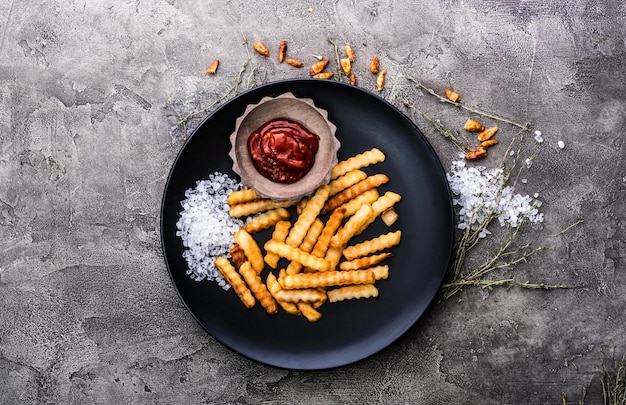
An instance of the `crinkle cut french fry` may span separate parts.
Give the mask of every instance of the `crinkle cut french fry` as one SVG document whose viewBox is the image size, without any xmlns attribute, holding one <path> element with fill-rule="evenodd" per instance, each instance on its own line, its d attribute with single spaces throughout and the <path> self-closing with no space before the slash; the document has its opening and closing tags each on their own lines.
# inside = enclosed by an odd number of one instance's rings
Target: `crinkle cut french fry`
<svg viewBox="0 0 626 405">
<path fill-rule="evenodd" d="M 246 223 L 245 228 L 248 233 L 255 233 L 263 230 L 268 229 L 275 225 L 277 222 L 286 220 L 290 218 L 289 212 L 284 208 L 277 208 L 256 215 L 253 217 Z"/>
<path fill-rule="evenodd" d="M 315 273 L 300 273 L 292 275 L 284 275 L 284 277 L 279 277 L 278 281 L 285 290 L 312 288 L 356 284 L 371 284 L 375 282 L 375 276 L 372 270 L 365 270 L 343 271 L 331 271 Z"/>
<path fill-rule="evenodd" d="M 376 148 L 370 150 L 356 155 L 338 163 L 331 171 L 331 180 L 343 175 L 352 170 L 362 168 L 385 160 L 385 154 Z"/>
<path fill-rule="evenodd" d="M 370 255 L 378 251 L 390 248 L 400 243 L 401 237 L 401 230 L 387 233 L 366 241 L 359 243 L 355 245 L 346 247 L 343 252 L 343 256 L 348 260 L 353 260 L 359 257 Z"/>
<path fill-rule="evenodd" d="M 266 278 L 266 284 L 269 291 L 276 300 L 281 307 L 288 313 L 292 315 L 300 315 L 302 311 L 300 311 L 295 303 L 289 302 L 282 300 L 277 297 L 278 292 L 282 289 L 275 276 L 271 271 Z"/>
<path fill-rule="evenodd" d="M 314 308 L 312 304 L 305 302 L 301 302 L 297 304 L 297 306 L 303 316 L 311 323 L 319 321 L 322 317 L 322 314 Z"/>
<path fill-rule="evenodd" d="M 374 297 L 378 297 L 378 289 L 372 284 L 363 284 L 361 285 L 353 285 L 336 288 L 328 291 L 327 293 L 329 302 L 336 302 L 345 300 L 367 298 Z"/>
<path fill-rule="evenodd" d="M 366 269 L 370 267 L 374 266 L 380 263 L 393 255 L 389 251 L 384 253 L 362 257 L 349 261 L 344 261 L 339 264 L 340 269 L 344 271 L 348 271 L 362 269 Z"/>
<path fill-rule="evenodd" d="M 325 302 L 327 299 L 326 292 L 322 290 L 315 288 L 291 289 L 282 289 L 282 288 L 276 292 L 276 296 L 278 300 L 290 303 L 309 302 L 309 303 L 318 302 Z M 281 278 L 277 279 L 280 285 Z"/>
<path fill-rule="evenodd" d="M 250 262 L 245 262 L 241 267 L 239 271 L 250 289 L 256 298 L 266 311 L 269 314 L 276 314 L 278 310 L 277 304 L 265 285 L 255 270 L 251 266 Z"/>
<path fill-rule="evenodd" d="M 328 185 L 324 185 L 319 187 L 314 195 L 309 200 L 291 229 L 285 243 L 292 247 L 298 247 L 302 242 L 310 227 L 318 216 L 328 198 L 330 189 Z"/>
<path fill-rule="evenodd" d="M 345 208 L 346 211 L 344 217 L 345 218 L 352 216 L 361 206 L 367 204 L 371 204 L 379 198 L 379 194 L 377 189 L 371 189 L 351 200 L 342 205 L 341 207 Z"/>
<path fill-rule="evenodd" d="M 327 251 L 332 237 L 339 228 L 343 220 L 345 212 L 345 208 L 339 207 L 332 212 L 327 221 L 311 253 L 313 255 L 317 257 L 324 257 Z"/>
<path fill-rule="evenodd" d="M 388 176 L 381 174 L 377 174 L 368 177 L 365 179 L 349 187 L 326 201 L 325 205 L 321 211 L 324 214 L 329 212 L 351 200 L 369 190 L 377 187 L 388 182 L 389 180 Z"/>
<path fill-rule="evenodd" d="M 370 267 L 369 270 L 370 270 L 374 273 L 375 277 L 376 280 L 387 279 L 389 275 L 389 266 L 387 265 L 377 265 L 379 266 Z"/>
<path fill-rule="evenodd" d="M 387 191 L 384 195 L 380 197 L 373 203 L 371 205 L 375 212 L 373 216 L 364 224 L 362 229 L 355 234 L 356 235 L 360 234 L 363 230 L 369 226 L 373 221 L 385 211 L 393 206 L 401 200 L 401 196 L 395 192 Z"/>
<path fill-rule="evenodd" d="M 343 247 L 335 247 L 331 245 L 332 246 L 329 246 L 325 255 L 324 259 L 330 263 L 330 268 L 328 269 L 332 271 L 335 270 L 340 260 L 341 260 Z"/>
<path fill-rule="evenodd" d="M 330 191 L 329 195 L 333 196 L 344 190 L 349 187 L 367 178 L 367 174 L 361 170 L 355 169 L 341 176 L 334 180 L 329 183 Z"/>
<path fill-rule="evenodd" d="M 236 204 L 230 206 L 229 213 L 233 218 L 238 218 L 255 214 L 277 208 L 286 208 L 294 204 L 290 201 L 275 201 L 268 199 L 257 199 L 254 200 Z"/>
<path fill-rule="evenodd" d="M 259 198 L 254 189 L 244 189 L 232 191 L 229 195 L 227 200 L 229 205 L 233 205 L 250 201 L 255 200 Z"/>
<path fill-rule="evenodd" d="M 272 239 L 279 241 L 284 242 L 288 234 L 291 224 L 289 221 L 279 221 L 275 226 L 272 236 Z M 280 257 L 273 253 L 267 252 L 264 258 L 265 261 L 270 267 L 275 268 L 277 267 Z"/>
<path fill-rule="evenodd" d="M 220 256 L 215 259 L 214 263 L 224 278 L 232 287 L 238 297 L 247 308 L 252 308 L 256 302 L 254 297 L 239 274 L 227 258 Z"/>
<path fill-rule="evenodd" d="M 233 235 L 235 241 L 243 250 L 247 258 L 250 262 L 254 270 L 259 274 L 263 271 L 264 265 L 263 255 L 257 243 L 253 237 L 243 228 L 239 228 Z"/>
<path fill-rule="evenodd" d="M 323 222 L 318 218 L 317 218 L 310 227 L 308 232 L 299 248 L 302 252 L 310 253 L 323 230 L 324 226 Z M 301 271 L 303 267 L 303 264 L 293 261 L 291 261 L 287 267 L 286 272 L 288 274 L 295 274 Z"/>
<path fill-rule="evenodd" d="M 279 256 L 287 258 L 288 260 L 295 261 L 301 264 L 305 267 L 310 267 L 315 270 L 320 271 L 327 271 L 330 267 L 330 263 L 323 259 L 316 257 L 297 248 L 292 247 L 284 243 L 276 241 L 270 239 L 265 245 L 265 250 L 278 254 Z"/>
<path fill-rule="evenodd" d="M 364 225 L 369 222 L 374 215 L 374 210 L 371 205 L 363 205 L 355 214 L 348 219 L 345 223 L 330 240 L 330 246 L 338 248 L 343 248 L 354 235 L 361 230 Z"/>
</svg>

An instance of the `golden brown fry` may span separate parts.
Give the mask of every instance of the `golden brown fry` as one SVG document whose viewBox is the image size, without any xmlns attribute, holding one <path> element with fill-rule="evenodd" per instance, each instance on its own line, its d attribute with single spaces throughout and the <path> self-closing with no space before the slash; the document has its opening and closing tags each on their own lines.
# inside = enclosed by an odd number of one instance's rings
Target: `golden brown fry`
<svg viewBox="0 0 626 405">
<path fill-rule="evenodd" d="M 475 132 L 482 131 L 485 129 L 484 125 L 477 121 L 471 118 L 468 118 L 464 125 L 464 129 L 471 132 Z"/>
<path fill-rule="evenodd" d="M 251 292 L 235 269 L 229 261 L 228 259 L 220 256 L 215 259 L 214 263 L 224 278 L 232 287 L 238 297 L 247 308 L 253 307 L 255 303 L 255 299 Z"/>
<path fill-rule="evenodd" d="M 301 313 L 296 304 L 279 299 L 277 296 L 278 292 L 283 289 L 278 282 L 274 274 L 270 272 L 266 279 L 266 283 L 268 290 L 272 296 L 276 299 L 277 303 L 288 313 L 292 315 L 300 315 Z"/>
<path fill-rule="evenodd" d="M 333 180 L 329 184 L 330 189 L 329 196 L 333 196 L 364 179 L 367 178 L 367 174 L 359 169 L 355 169 Z"/>
<path fill-rule="evenodd" d="M 365 224 L 371 223 L 371 218 L 375 216 L 375 212 L 371 205 L 363 205 L 356 213 L 347 220 L 343 227 L 342 226 L 331 239 L 330 246 L 337 248 L 341 248 L 345 247 L 351 238 L 361 231 Z"/>
<path fill-rule="evenodd" d="M 293 202 L 289 201 L 275 201 L 268 199 L 258 199 L 254 200 L 235 204 L 230 206 L 229 212 L 232 217 L 237 218 L 251 215 L 277 208 L 286 208 L 294 204 Z"/>
<path fill-rule="evenodd" d="M 387 265 L 377 265 L 379 266 L 374 266 L 369 268 L 374 274 L 376 280 L 387 279 L 389 275 L 389 266 Z"/>
<path fill-rule="evenodd" d="M 312 250 L 324 227 L 324 224 L 318 217 L 311 226 L 301 245 L 300 244 L 299 249 L 309 254 Z M 295 274 L 301 271 L 303 267 L 303 264 L 293 261 L 291 261 L 287 267 L 286 272 L 288 274 Z"/>
<path fill-rule="evenodd" d="M 286 59 L 285 62 L 286 63 L 292 66 L 297 68 L 301 68 L 304 67 L 304 63 L 301 61 L 294 59 Z"/>
<path fill-rule="evenodd" d="M 498 130 L 499 128 L 495 126 L 486 129 L 480 132 L 477 137 L 478 141 L 486 141 L 492 138 Z"/>
<path fill-rule="evenodd" d="M 291 229 L 285 243 L 293 247 L 298 247 L 302 242 L 310 227 L 318 216 L 329 196 L 330 188 L 328 185 L 323 185 L 318 188 L 316 192 L 309 200 Z"/>
<path fill-rule="evenodd" d="M 389 252 L 382 253 L 358 258 L 353 260 L 341 262 L 339 265 L 340 270 L 347 271 L 363 269 L 367 269 L 380 263 L 393 255 Z"/>
<path fill-rule="evenodd" d="M 322 59 L 312 65 L 309 71 L 310 75 L 314 76 L 318 74 L 324 70 L 328 64 L 329 63 L 329 59 Z"/>
<path fill-rule="evenodd" d="M 499 143 L 497 139 L 491 139 L 481 142 L 480 146 L 484 148 L 495 145 Z"/>
<path fill-rule="evenodd" d="M 482 146 L 478 146 L 470 151 L 470 152 L 466 153 L 465 158 L 465 159 L 470 160 L 474 160 L 484 158 L 487 156 L 487 152 L 486 148 Z"/>
<path fill-rule="evenodd" d="M 446 96 L 449 100 L 453 102 L 457 102 L 460 101 L 461 97 L 458 93 L 449 89 L 446 89 L 445 92 Z"/>
<path fill-rule="evenodd" d="M 279 300 L 289 303 L 310 302 L 325 302 L 327 298 L 325 291 L 315 288 L 291 289 L 283 289 L 281 285 L 281 289 L 277 291 L 276 295 Z M 278 281 L 279 285 L 280 285 L 282 278 L 279 276 Z"/>
<path fill-rule="evenodd" d="M 243 228 L 239 228 L 233 235 L 235 241 L 241 248 L 244 252 L 248 260 L 251 264 L 253 269 L 259 274 L 263 271 L 264 266 L 264 262 L 262 253 L 257 243 L 253 237 Z"/>
<path fill-rule="evenodd" d="M 369 176 L 365 179 L 349 187 L 326 201 L 326 203 L 320 213 L 325 214 L 339 207 L 354 198 L 369 190 L 377 187 L 388 182 L 389 178 L 384 174 L 374 174 L 376 175 Z"/>
<path fill-rule="evenodd" d="M 262 43 L 258 41 L 256 42 L 254 42 L 253 47 L 260 55 L 267 57 L 269 57 L 270 53 L 268 47 Z"/>
<path fill-rule="evenodd" d="M 330 263 L 330 271 L 334 271 L 336 268 L 340 260 L 341 260 L 343 247 L 335 247 L 331 245 L 328 248 L 326 253 L 324 259 Z"/>
<path fill-rule="evenodd" d="M 337 302 L 345 300 L 365 298 L 377 297 L 379 293 L 377 288 L 372 284 L 362 284 L 360 285 L 353 285 L 336 288 L 328 291 L 327 293 L 329 302 Z"/>
<path fill-rule="evenodd" d="M 288 234 L 291 224 L 289 221 L 279 221 L 275 226 L 272 236 L 272 239 L 279 241 L 284 242 Z M 280 257 L 272 252 L 267 252 L 263 260 L 272 268 L 276 268 Z"/>
<path fill-rule="evenodd" d="M 380 197 L 372 204 L 372 208 L 373 208 L 377 216 L 386 210 L 392 207 L 402 199 L 401 195 L 397 193 L 391 191 L 387 191 L 384 195 Z"/>
<path fill-rule="evenodd" d="M 376 281 L 374 273 L 367 268 L 366 270 L 342 271 L 332 271 L 316 273 L 300 273 L 292 275 L 285 275 L 278 280 L 284 290 L 303 289 L 358 284 L 372 284 Z"/>
<path fill-rule="evenodd" d="M 397 231 L 384 234 L 372 239 L 359 243 L 355 245 L 346 247 L 343 252 L 344 257 L 348 260 L 353 260 L 363 256 L 367 256 L 379 251 L 390 248 L 400 243 L 401 237 L 401 231 L 397 229 Z"/>
<path fill-rule="evenodd" d="M 371 60 L 369 67 L 370 72 L 374 73 L 375 74 L 379 72 L 379 58 L 376 56 L 374 56 Z"/>
<path fill-rule="evenodd" d="M 285 59 L 287 48 L 287 41 L 283 39 L 283 40 L 280 41 L 279 48 L 279 53 L 278 60 L 279 58 L 279 63 L 282 63 Z"/>
<path fill-rule="evenodd" d="M 380 196 L 377 189 L 371 189 L 342 205 L 341 208 L 345 208 L 345 213 L 344 218 L 351 216 L 364 204 L 371 204 L 377 200 Z"/>
<path fill-rule="evenodd" d="M 311 323 L 319 321 L 323 315 L 318 311 L 316 310 L 312 304 L 305 302 L 301 302 L 297 304 L 297 308 L 300 310 L 302 315 Z"/>
<path fill-rule="evenodd" d="M 277 208 L 256 215 L 252 217 L 248 223 L 246 223 L 245 228 L 247 232 L 252 233 L 258 232 L 269 228 L 275 225 L 280 221 L 286 220 L 290 218 L 289 212 L 284 208 Z"/>
<path fill-rule="evenodd" d="M 229 250 L 229 255 L 230 253 L 232 261 L 234 264 L 236 269 L 239 269 L 244 262 L 248 261 L 242 248 L 237 244 L 236 244 Z"/>
<path fill-rule="evenodd" d="M 362 168 L 381 162 L 385 160 L 385 156 L 383 152 L 376 148 L 372 149 L 356 155 L 338 163 L 331 171 L 331 181 L 353 170 Z"/>
<path fill-rule="evenodd" d="M 209 66 L 205 72 L 207 75 L 212 74 L 212 75 L 217 73 L 217 70 L 219 66 L 219 60 L 214 60 Z"/>
<path fill-rule="evenodd" d="M 357 85 L 357 81 L 356 76 L 354 72 L 353 71 L 350 75 L 349 79 L 349 83 L 350 85 L 355 86 Z"/>
<path fill-rule="evenodd" d="M 306 267 L 309 267 L 318 271 L 327 271 L 330 267 L 330 263 L 323 259 L 314 256 L 299 249 L 280 242 L 269 239 L 265 245 L 265 250 L 275 253 L 292 261 L 296 261 Z"/>
<path fill-rule="evenodd" d="M 313 255 L 320 258 L 324 258 L 329 246 L 330 240 L 335 233 L 341 225 L 345 212 L 345 208 L 339 207 L 331 213 L 328 220 L 311 253 Z"/>
<path fill-rule="evenodd" d="M 348 77 L 349 77 L 351 73 L 351 61 L 347 58 L 342 58 L 340 59 L 340 63 L 343 73 Z"/>
<path fill-rule="evenodd" d="M 355 60 L 355 54 L 352 48 L 349 44 L 346 44 L 344 47 L 345 53 L 347 57 L 350 62 L 354 62 Z"/>
<path fill-rule="evenodd" d="M 314 78 L 323 79 L 329 79 L 333 77 L 334 73 L 332 72 L 321 72 L 314 75 L 313 76 Z"/>
<path fill-rule="evenodd" d="M 386 225 L 389 226 L 393 225 L 399 218 L 399 216 L 392 206 L 381 213 L 381 218 Z"/>
<path fill-rule="evenodd" d="M 378 75 L 376 81 L 376 86 L 379 91 L 380 91 L 384 90 L 385 86 L 385 78 L 387 73 L 387 69 L 383 69 Z"/>
<path fill-rule="evenodd" d="M 251 266 L 250 262 L 244 262 L 239 271 L 250 289 L 256 298 L 266 311 L 269 314 L 276 314 L 278 310 L 277 304 L 273 297 L 268 290 L 266 286 L 262 281 L 257 272 Z"/>
<path fill-rule="evenodd" d="M 255 200 L 259 198 L 254 189 L 243 189 L 241 190 L 232 191 L 229 195 L 227 200 L 229 205 L 233 205 L 237 204 L 251 201 Z"/>
</svg>

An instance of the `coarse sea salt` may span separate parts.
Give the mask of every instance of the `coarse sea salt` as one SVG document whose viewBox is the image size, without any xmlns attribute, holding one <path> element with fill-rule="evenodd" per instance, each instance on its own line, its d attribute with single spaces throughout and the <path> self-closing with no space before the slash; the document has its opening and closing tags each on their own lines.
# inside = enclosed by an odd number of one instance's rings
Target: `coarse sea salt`
<svg viewBox="0 0 626 405">
<path fill-rule="evenodd" d="M 544 215 L 538 211 L 542 203 L 535 197 L 525 196 L 515 193 L 513 187 L 505 185 L 506 179 L 502 168 L 488 169 L 482 166 L 467 167 L 464 161 L 452 161 L 451 170 L 447 175 L 451 190 L 455 197 L 452 202 L 460 207 L 458 228 L 463 230 L 468 228 L 475 229 L 490 215 L 495 215 L 498 219 L 500 225 L 516 227 L 524 221 L 538 223 L 543 221 Z M 486 228 L 478 235 L 482 238 L 486 237 L 490 233 Z"/>
<path fill-rule="evenodd" d="M 208 176 L 208 180 L 197 181 L 196 188 L 185 190 L 185 199 L 180 203 L 183 209 L 180 213 L 180 217 L 176 225 L 178 229 L 176 234 L 181 237 L 185 249 L 183 256 L 187 262 L 188 268 L 187 274 L 196 281 L 206 280 L 215 281 L 227 291 L 230 287 L 214 264 L 214 259 L 221 255 L 227 256 L 230 249 L 234 245 L 233 234 L 238 228 L 244 225 L 242 220 L 232 218 L 229 214 L 228 196 L 231 191 L 241 189 L 242 185 L 237 181 L 220 172 L 216 172 Z"/>
</svg>

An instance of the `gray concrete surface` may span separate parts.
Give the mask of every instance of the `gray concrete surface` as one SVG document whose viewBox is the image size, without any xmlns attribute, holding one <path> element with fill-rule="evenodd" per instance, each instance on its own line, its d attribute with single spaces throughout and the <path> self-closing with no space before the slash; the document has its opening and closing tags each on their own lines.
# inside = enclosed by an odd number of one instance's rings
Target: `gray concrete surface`
<svg viewBox="0 0 626 405">
<path fill-rule="evenodd" d="M 4 0 L 0 10 L 0 403 L 110 404 L 133 403 L 319 403 L 522 404 L 601 403 L 601 352 L 626 355 L 624 310 L 626 302 L 626 148 L 626 5 L 620 0 L 478 1 L 223 1 L 155 0 L 117 1 Z M 533 281 L 567 284 L 572 288 L 552 291 L 467 289 L 458 298 L 433 305 L 419 323 L 390 347 L 364 361 L 335 370 L 295 372 L 266 367 L 232 353 L 205 333 L 185 310 L 170 281 L 162 256 L 158 223 L 160 202 L 168 172 L 185 136 L 163 107 L 170 98 L 182 113 L 208 106 L 230 88 L 251 48 L 243 42 L 261 40 L 275 48 L 282 37 L 290 42 L 290 54 L 312 63 L 311 53 L 332 56 L 331 37 L 340 45 L 349 42 L 356 49 L 359 86 L 373 90 L 374 78 L 366 72 L 369 56 L 377 53 L 389 72 L 384 97 L 405 111 L 424 131 L 447 168 L 457 153 L 420 115 L 403 107 L 396 95 L 411 99 L 419 109 L 458 129 L 468 115 L 442 105 L 415 89 L 404 76 L 410 75 L 439 91 L 452 85 L 468 103 L 541 129 L 546 142 L 538 144 L 529 135 L 521 147 L 535 159 L 519 192 L 540 193 L 546 220 L 539 229 L 527 229 L 524 237 L 547 249 L 505 274 Z M 240 88 L 307 74 L 252 54 Z M 216 57 L 222 61 L 217 77 L 207 77 L 203 71 Z M 562 235 L 558 233 L 581 218 L 585 221 Z"/>
</svg>

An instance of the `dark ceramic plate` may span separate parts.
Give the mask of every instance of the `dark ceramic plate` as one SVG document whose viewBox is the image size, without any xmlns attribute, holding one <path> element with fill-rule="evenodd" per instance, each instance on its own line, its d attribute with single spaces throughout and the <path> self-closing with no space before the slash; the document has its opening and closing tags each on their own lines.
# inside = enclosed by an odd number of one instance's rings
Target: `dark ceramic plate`
<svg viewBox="0 0 626 405">
<path fill-rule="evenodd" d="M 453 243 L 454 221 L 450 193 L 443 168 L 431 146 L 418 128 L 407 117 L 381 98 L 367 91 L 337 82 L 314 79 L 302 79 L 276 82 L 255 88 L 239 95 L 208 116 L 183 146 L 170 172 L 162 202 L 161 227 L 164 256 L 173 282 L 183 302 L 202 327 L 216 339 L 236 352 L 263 363 L 284 368 L 305 370 L 330 368 L 345 365 L 360 360 L 381 350 L 398 338 L 420 318 L 438 291 L 448 264 Z M 308 323 L 305 318 L 281 313 L 269 317 L 259 305 L 247 310 L 232 291 L 225 291 L 214 282 L 193 280 L 186 274 L 187 265 L 182 256 L 184 249 L 176 227 L 185 190 L 194 187 L 197 182 L 217 170 L 237 179 L 231 168 L 229 136 L 234 129 L 235 119 L 241 115 L 248 104 L 257 103 L 263 96 L 276 96 L 291 91 L 295 96 L 313 99 L 317 106 L 328 111 L 330 120 L 337 126 L 337 135 L 342 145 L 339 151 L 339 160 L 375 147 L 386 153 L 386 161 L 366 169 L 368 173 L 386 173 L 391 181 L 379 191 L 391 190 L 402 194 L 403 200 L 395 206 L 400 218 L 392 228 L 402 230 L 402 243 L 394 249 L 394 256 L 386 262 L 390 268 L 389 280 L 378 280 L 379 298 L 355 300 L 323 305 L 320 309 L 324 317 L 317 323 Z M 379 218 L 358 240 L 367 239 L 389 230 Z"/>
</svg>

